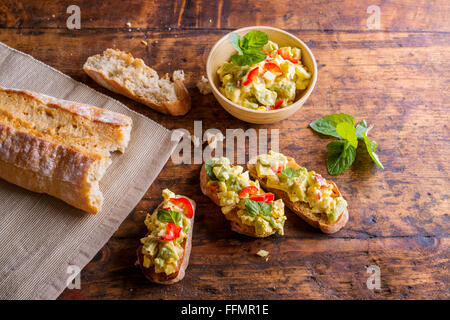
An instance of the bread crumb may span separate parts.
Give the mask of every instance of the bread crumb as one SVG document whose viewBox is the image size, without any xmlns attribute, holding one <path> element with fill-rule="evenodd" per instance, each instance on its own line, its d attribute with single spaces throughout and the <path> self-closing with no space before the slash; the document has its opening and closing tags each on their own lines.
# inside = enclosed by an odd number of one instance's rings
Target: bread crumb
<svg viewBox="0 0 450 320">
<path fill-rule="evenodd" d="M 149 45 L 148 44 L 145 40 L 141 40 L 141 44 L 143 44 L 145 46 Z"/>
<path fill-rule="evenodd" d="M 267 257 L 266 260 L 267 262 L 268 260 L 268 258 L 269 252 L 265 250 L 260 250 L 255 254 L 257 255 L 264 258 Z"/>
<path fill-rule="evenodd" d="M 126 26 L 130 28 L 132 24 L 129 22 L 128 23 L 127 21 Z"/>
<path fill-rule="evenodd" d="M 185 75 L 183 70 L 177 70 L 175 71 L 174 71 L 172 76 L 173 80 L 173 81 L 177 81 L 178 80 L 183 82 L 185 79 Z"/>
<path fill-rule="evenodd" d="M 202 95 L 206 95 L 211 93 L 211 87 L 209 84 L 208 79 L 204 76 L 202 74 L 202 78 L 196 83 L 196 85 Z"/>
</svg>

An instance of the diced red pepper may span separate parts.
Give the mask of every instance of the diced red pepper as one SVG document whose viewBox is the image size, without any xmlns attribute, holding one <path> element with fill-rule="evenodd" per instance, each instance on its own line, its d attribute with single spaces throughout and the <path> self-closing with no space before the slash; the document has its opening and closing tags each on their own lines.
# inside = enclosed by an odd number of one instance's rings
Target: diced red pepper
<svg viewBox="0 0 450 320">
<path fill-rule="evenodd" d="M 282 167 L 277 163 L 273 165 L 272 166 L 271 168 L 273 172 L 279 174 L 277 173 L 281 173 L 282 169 Z"/>
<path fill-rule="evenodd" d="M 274 194 L 271 193 L 267 193 L 265 194 L 253 196 L 248 199 L 256 201 L 264 202 L 268 203 L 273 201 L 274 199 Z"/>
<path fill-rule="evenodd" d="M 242 189 L 239 194 L 239 197 L 242 198 L 246 197 L 247 195 L 250 196 L 257 194 L 259 190 L 258 189 L 256 186 L 247 186 Z"/>
<path fill-rule="evenodd" d="M 327 180 L 327 183 L 332 186 L 332 190 L 333 194 L 331 196 L 334 198 L 339 197 L 340 194 L 337 188 L 337 187 L 334 182 Z"/>
<path fill-rule="evenodd" d="M 319 184 L 319 186 L 326 186 L 327 184 L 326 180 L 321 176 L 321 175 L 317 174 L 313 177 L 315 177 L 315 179 Z"/>
<path fill-rule="evenodd" d="M 247 77 L 247 79 L 243 84 L 244 86 L 248 86 L 254 80 L 255 80 L 259 73 L 259 67 L 255 67 L 257 68 L 252 69 L 249 73 Z"/>
<path fill-rule="evenodd" d="M 281 48 L 277 50 L 277 52 L 282 58 L 291 62 L 295 64 L 298 64 L 299 60 L 292 57 L 290 55 L 286 50 L 286 48 Z"/>
<path fill-rule="evenodd" d="M 182 198 L 170 198 L 170 201 L 177 206 L 183 208 L 184 212 L 184 213 L 188 218 L 192 218 L 193 214 L 193 208 L 189 200 L 185 198 L 181 197 Z"/>
<path fill-rule="evenodd" d="M 319 189 L 317 193 L 316 191 L 316 199 L 319 201 L 320 200 L 322 196 L 322 193 Z"/>
<path fill-rule="evenodd" d="M 182 230 L 181 226 L 177 226 L 176 224 L 172 223 L 168 223 L 166 228 L 166 232 L 165 235 L 162 240 L 169 241 L 171 241 L 176 239 L 180 236 L 181 228 Z"/>
<path fill-rule="evenodd" d="M 278 99 L 272 108 L 273 109 L 275 110 L 276 109 L 280 108 L 284 101 L 282 100 L 284 99 Z"/>
<path fill-rule="evenodd" d="M 264 69 L 269 71 L 275 74 L 280 73 L 282 73 L 282 71 L 280 67 L 277 64 L 269 62 L 266 62 L 264 65 Z"/>
<path fill-rule="evenodd" d="M 217 192 L 219 190 L 219 186 L 217 185 L 211 185 L 207 187 L 210 188 L 213 192 Z"/>
</svg>

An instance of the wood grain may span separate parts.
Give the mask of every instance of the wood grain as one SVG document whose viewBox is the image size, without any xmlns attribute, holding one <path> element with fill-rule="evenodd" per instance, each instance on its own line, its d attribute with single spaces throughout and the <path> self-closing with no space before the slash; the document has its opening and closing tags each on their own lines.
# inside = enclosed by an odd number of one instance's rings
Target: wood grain
<svg viewBox="0 0 450 320">
<path fill-rule="evenodd" d="M 367 8 L 372 1 L 345 2 L 283 1 L 124 1 L 127 10 L 98 1 L 78 1 L 82 14 L 82 30 L 65 29 L 67 1 L 46 1 L 43 6 L 31 1 L 7 1 L 0 4 L 0 41 L 25 52 L 100 91 L 113 97 L 170 129 L 183 128 L 193 132 L 194 120 L 202 120 L 203 130 L 215 127 L 224 133 L 227 128 L 280 130 L 280 151 L 297 159 L 298 163 L 327 175 L 325 166 L 326 144 L 332 140 L 314 133 L 308 126 L 311 121 L 332 112 L 346 112 L 375 126 L 369 135 L 379 143 L 379 156 L 387 169 L 381 171 L 371 162 L 362 145 L 358 149 L 357 160 L 350 170 L 333 178 L 349 203 L 350 219 L 346 227 L 333 237 L 320 234 L 288 211 L 285 236 L 256 241 L 233 233 L 218 209 L 200 193 L 198 177 L 200 164 L 175 165 L 170 160 L 142 200 L 107 244 L 82 272 L 82 290 L 65 290 L 60 299 L 173 299 L 198 298 L 266 299 L 341 298 L 364 299 L 449 299 L 449 160 L 450 42 L 448 18 L 450 9 L 447 1 L 383 1 L 381 5 L 382 30 L 366 30 Z M 318 82 L 311 97 L 292 119 L 270 125 L 251 125 L 235 119 L 225 112 L 211 95 L 201 96 L 194 84 L 202 75 L 209 50 L 216 41 L 232 29 L 251 24 L 270 25 L 288 30 L 306 42 L 316 57 L 319 67 Z M 149 212 L 161 201 L 161 189 L 166 187 L 194 199 L 198 205 L 190 267 L 182 283 L 167 288 L 149 284 L 134 266 L 136 248 L 145 231 L 141 210 Z M 87 57 L 110 47 L 120 48 L 142 58 L 162 74 L 181 68 L 185 70 L 193 104 L 193 110 L 185 117 L 175 118 L 159 114 L 148 108 L 100 87 L 84 74 L 81 67 Z M 366 267 L 373 264 L 380 266 L 382 289 L 373 291 L 366 288 Z M 268 263 L 254 254 L 262 247 L 271 253 Z M 150 45 L 141 45 L 143 39 Z M 131 28 L 124 25 L 131 21 Z"/>
</svg>

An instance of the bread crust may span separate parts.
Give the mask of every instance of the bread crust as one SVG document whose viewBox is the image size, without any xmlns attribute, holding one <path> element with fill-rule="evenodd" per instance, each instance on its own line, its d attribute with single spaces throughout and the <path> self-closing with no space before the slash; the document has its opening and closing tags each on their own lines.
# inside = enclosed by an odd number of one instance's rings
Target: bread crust
<svg viewBox="0 0 450 320">
<path fill-rule="evenodd" d="M 35 192 L 48 194 L 58 198 L 75 207 L 94 214 L 98 212 L 103 200 L 102 196 L 98 199 L 99 203 L 92 204 L 91 189 L 98 187 L 98 182 L 89 181 L 89 172 L 94 163 L 111 161 L 106 156 L 85 154 L 66 146 L 58 145 L 27 133 L 22 132 L 10 127 L 0 125 L 0 178 L 24 188 Z"/>
<path fill-rule="evenodd" d="M 337 221 L 331 223 L 322 215 L 317 215 L 311 212 L 309 205 L 305 202 L 298 201 L 293 203 L 285 191 L 268 187 L 266 183 L 268 179 L 264 178 L 258 178 L 256 168 L 256 159 L 251 159 L 247 165 L 248 170 L 251 177 L 258 180 L 264 189 L 273 193 L 276 198 L 282 199 L 285 204 L 290 210 L 301 218 L 310 225 L 321 230 L 323 232 L 327 234 L 332 234 L 338 232 L 341 228 L 345 226 L 348 221 L 349 215 L 347 209 L 340 215 Z M 290 167 L 296 168 L 300 167 L 293 158 L 287 156 L 288 162 Z M 341 196 L 341 194 L 334 182 L 330 181 L 335 186 L 339 196 Z"/>
<path fill-rule="evenodd" d="M 0 87 L 0 91 L 8 93 L 14 93 L 24 95 L 36 100 L 41 103 L 49 106 L 57 108 L 92 121 L 105 123 L 114 126 L 132 126 L 132 119 L 125 115 L 104 109 L 89 105 L 71 101 L 56 98 L 39 93 L 27 90 L 8 88 L 4 88 Z"/>
<path fill-rule="evenodd" d="M 95 81 L 102 86 L 116 93 L 121 94 L 131 99 L 141 103 L 161 113 L 176 116 L 181 116 L 186 114 L 191 109 L 191 99 L 188 91 L 181 80 L 177 80 L 174 81 L 175 92 L 178 100 L 174 101 L 159 103 L 155 103 L 150 100 L 140 96 L 135 95 L 134 93 L 114 79 L 109 77 L 105 74 L 92 68 L 85 64 L 82 69 Z M 120 51 L 121 55 L 123 55 L 127 61 L 135 58 L 131 54 Z"/>
<path fill-rule="evenodd" d="M 185 198 L 189 200 L 193 208 L 194 213 L 191 219 L 191 226 L 186 239 L 182 245 L 183 249 L 183 256 L 181 259 L 181 264 L 179 264 L 177 272 L 176 272 L 168 276 L 165 272 L 160 273 L 156 273 L 154 267 L 146 268 L 143 265 L 143 260 L 144 256 L 142 252 L 143 245 L 140 245 L 137 250 L 137 263 L 139 264 L 140 268 L 144 275 L 149 281 L 160 284 L 168 285 L 176 283 L 180 281 L 184 278 L 186 269 L 188 267 L 190 254 L 191 253 L 192 239 L 193 228 L 195 215 L 196 205 L 195 201 L 187 197 L 183 196 Z M 163 203 L 161 203 L 155 210 L 155 211 L 162 207 Z"/>
<path fill-rule="evenodd" d="M 224 215 L 226 219 L 230 221 L 230 225 L 232 230 L 238 233 L 252 237 L 260 238 L 264 238 L 274 234 L 276 231 L 262 235 L 257 235 L 254 226 L 249 226 L 242 223 L 241 220 L 237 214 L 238 209 L 236 208 L 229 212 Z M 208 176 L 205 167 L 204 163 L 200 172 L 200 186 L 203 194 L 210 198 L 216 205 L 220 207 L 220 201 L 216 192 L 206 186 L 209 180 L 210 180 Z"/>
<path fill-rule="evenodd" d="M 9 182 L 35 192 L 48 194 L 58 198 L 75 207 L 87 212 L 95 214 L 99 212 L 102 206 L 103 198 L 99 188 L 99 182 L 111 162 L 108 151 L 115 150 L 124 151 L 129 141 L 132 124 L 131 118 L 121 114 L 88 105 L 55 98 L 31 91 L 15 89 L 0 88 L 1 101 L 7 101 L 2 106 L 0 114 L 0 177 Z M 106 146 L 110 150 L 84 148 L 58 135 L 53 127 L 44 122 L 40 129 L 36 129 L 34 120 L 25 121 L 21 118 L 16 116 L 13 111 L 20 110 L 24 105 L 32 109 L 32 113 L 42 113 L 41 105 L 51 109 L 58 109 L 61 113 L 74 115 L 73 119 L 88 123 L 102 123 L 101 128 L 110 128 L 115 135 L 111 143 Z M 76 137 L 80 141 L 89 141 L 89 137 Z"/>
</svg>

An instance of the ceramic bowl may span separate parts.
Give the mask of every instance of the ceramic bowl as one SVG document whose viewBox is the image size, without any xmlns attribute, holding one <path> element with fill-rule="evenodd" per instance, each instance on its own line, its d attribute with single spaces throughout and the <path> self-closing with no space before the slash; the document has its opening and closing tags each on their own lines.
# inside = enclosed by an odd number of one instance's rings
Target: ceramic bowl
<svg viewBox="0 0 450 320">
<path fill-rule="evenodd" d="M 306 101 L 313 90 L 317 80 L 317 65 L 313 54 L 305 43 L 293 35 L 283 30 L 271 27 L 259 26 L 241 28 L 234 31 L 239 34 L 241 37 L 253 30 L 259 30 L 268 34 L 270 40 L 276 43 L 281 47 L 288 46 L 301 48 L 302 64 L 306 67 L 308 72 L 312 72 L 311 80 L 308 87 L 297 96 L 295 102 L 287 107 L 276 110 L 266 111 L 249 109 L 234 103 L 223 95 L 219 90 L 220 85 L 220 81 L 217 74 L 217 70 L 222 62 L 229 61 L 230 57 L 237 52 L 228 40 L 229 33 L 221 38 L 212 48 L 208 57 L 206 68 L 208 80 L 214 95 L 223 108 L 235 117 L 246 122 L 258 124 L 265 124 L 277 122 L 293 115 Z"/>
</svg>

